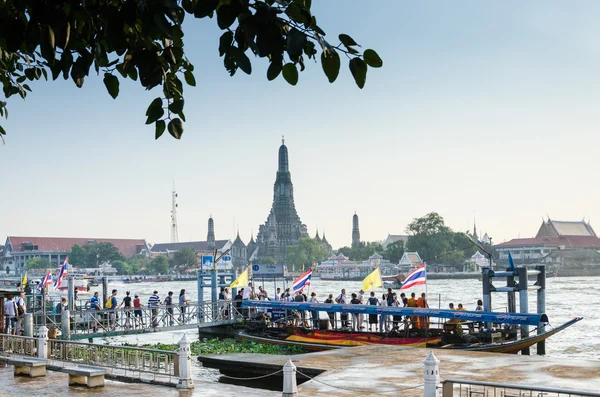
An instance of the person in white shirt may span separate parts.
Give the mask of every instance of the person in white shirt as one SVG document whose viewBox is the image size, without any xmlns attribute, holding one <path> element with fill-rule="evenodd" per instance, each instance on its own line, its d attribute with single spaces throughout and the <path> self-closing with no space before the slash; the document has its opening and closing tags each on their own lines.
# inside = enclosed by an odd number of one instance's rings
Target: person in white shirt
<svg viewBox="0 0 600 397">
<path fill-rule="evenodd" d="M 364 316 L 361 312 L 361 314 L 358 314 L 358 321 L 359 329 L 364 329 Z M 361 289 L 359 292 L 358 296 L 357 294 L 357 298 L 362 306 L 364 303 L 364 290 Z"/>
<path fill-rule="evenodd" d="M 4 304 L 4 313 L 5 317 L 4 322 L 4 334 L 13 333 L 11 334 L 16 335 L 17 310 L 17 307 L 12 295 L 9 295 L 7 300 Z"/>
<path fill-rule="evenodd" d="M 271 300 L 275 301 L 279 301 L 280 299 L 281 290 L 282 289 L 278 288 L 277 287 L 276 292 L 273 296 Z"/>
</svg>

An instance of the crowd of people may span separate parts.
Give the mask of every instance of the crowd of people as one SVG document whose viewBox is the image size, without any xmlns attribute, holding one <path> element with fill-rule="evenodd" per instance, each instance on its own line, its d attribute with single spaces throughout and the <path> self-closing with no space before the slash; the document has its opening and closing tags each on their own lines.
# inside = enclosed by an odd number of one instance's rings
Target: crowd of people
<svg viewBox="0 0 600 397">
<path fill-rule="evenodd" d="M 356 331 L 365 330 L 379 332 L 388 332 L 398 328 L 402 325 L 406 328 L 424 329 L 429 327 L 430 323 L 428 317 L 375 314 L 366 315 L 355 313 L 339 313 L 339 321 L 335 312 L 327 312 L 328 327 L 335 329 L 341 328 Z M 367 296 L 362 289 L 356 293 L 347 294 L 346 290 L 342 289 L 338 295 L 330 294 L 321 302 L 331 304 L 351 304 L 402 307 L 429 308 L 426 293 L 421 293 L 419 297 L 414 291 L 408 295 L 403 292 L 398 294 L 389 288 L 379 297 L 373 290 Z M 290 288 L 283 289 L 277 287 L 274 294 L 270 295 L 262 286 L 258 286 L 258 291 L 251 285 L 238 289 L 237 295 L 233 299 L 234 306 L 239 314 L 246 317 L 260 314 L 267 311 L 266 309 L 247 307 L 242 308 L 242 302 L 246 300 L 290 302 L 298 302 L 321 303 L 316 293 L 312 292 L 308 295 L 303 291 L 292 292 Z M 286 324 L 308 328 L 318 329 L 324 327 L 320 322 L 320 316 L 318 311 L 288 310 L 284 318 L 273 321 L 281 325 Z M 226 301 L 230 299 L 228 288 L 222 288 L 219 297 L 219 305 L 222 317 L 227 318 L 228 314 Z M 451 302 L 449 308 L 454 310 L 466 310 L 461 302 L 456 309 Z M 479 300 L 476 310 L 483 310 L 481 300 Z"/>
</svg>

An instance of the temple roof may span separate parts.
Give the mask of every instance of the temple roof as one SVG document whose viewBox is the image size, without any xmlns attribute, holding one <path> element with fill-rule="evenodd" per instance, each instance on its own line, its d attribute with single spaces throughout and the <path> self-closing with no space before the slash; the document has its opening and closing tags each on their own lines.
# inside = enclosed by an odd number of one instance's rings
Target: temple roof
<svg viewBox="0 0 600 397">
<path fill-rule="evenodd" d="M 584 220 L 580 221 L 558 221 L 549 219 L 547 221 L 543 220 L 542 224 L 539 229 L 536 238 L 549 237 L 572 236 L 592 236 L 596 237 L 596 234 L 591 225 Z"/>
</svg>

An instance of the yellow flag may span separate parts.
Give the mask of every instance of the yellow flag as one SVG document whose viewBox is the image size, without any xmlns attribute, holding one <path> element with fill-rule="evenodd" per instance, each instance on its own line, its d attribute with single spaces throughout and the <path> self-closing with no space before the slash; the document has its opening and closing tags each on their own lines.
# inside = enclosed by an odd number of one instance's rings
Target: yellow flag
<svg viewBox="0 0 600 397">
<path fill-rule="evenodd" d="M 23 289 L 26 286 L 27 282 L 27 274 L 26 271 L 23 277 L 21 285 Z"/>
<path fill-rule="evenodd" d="M 363 280 L 362 285 L 364 291 L 365 291 L 378 287 L 382 287 L 382 284 L 380 270 L 378 266 L 373 272 L 372 272 Z"/>
<path fill-rule="evenodd" d="M 234 288 L 247 286 L 249 281 L 249 275 L 248 277 L 249 269 L 248 267 L 246 270 L 239 275 L 236 279 L 236 280 L 231 283 L 229 288 Z"/>
</svg>

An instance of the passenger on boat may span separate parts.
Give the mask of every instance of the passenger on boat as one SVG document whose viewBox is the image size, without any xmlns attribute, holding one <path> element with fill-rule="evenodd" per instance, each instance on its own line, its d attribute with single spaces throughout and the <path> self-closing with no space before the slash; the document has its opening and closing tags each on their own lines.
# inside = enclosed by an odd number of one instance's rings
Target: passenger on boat
<svg viewBox="0 0 600 397">
<path fill-rule="evenodd" d="M 311 311 L 313 329 L 319 329 L 319 313 L 317 310 L 316 310 Z M 318 299 L 316 297 L 316 293 L 312 291 L 309 301 L 311 303 L 319 303 Z"/>
<path fill-rule="evenodd" d="M 403 305 L 402 307 L 407 307 L 408 301 L 404 292 L 403 291 L 400 295 L 400 301 L 401 301 Z M 408 322 L 409 318 L 408 316 L 404 316 L 404 326 L 406 330 L 408 327 Z"/>
<path fill-rule="evenodd" d="M 364 329 L 364 315 L 362 314 L 358 314 L 358 324 L 360 329 Z M 364 304 L 364 290 L 361 289 L 358 294 L 357 297 L 361 305 Z"/>
<path fill-rule="evenodd" d="M 237 294 L 234 298 L 234 303 L 236 310 L 236 315 L 237 315 L 241 314 L 244 318 L 245 317 L 245 313 L 247 309 L 242 309 L 242 304 L 243 298 L 244 288 L 240 288 L 242 289 L 239 289 Z"/>
<path fill-rule="evenodd" d="M 358 313 L 353 313 L 352 316 L 352 330 L 354 331 L 358 331 L 360 327 L 359 318 L 360 318 Z M 350 303 L 356 305 L 360 304 L 360 300 L 358 298 L 356 293 L 352 293 L 351 295 L 351 299 Z"/>
<path fill-rule="evenodd" d="M 337 328 L 336 327 L 335 321 L 335 312 L 327 312 L 328 318 L 329 316 L 329 321 L 332 328 L 333 329 Z M 334 303 L 333 294 L 329 294 L 328 298 L 323 303 L 332 304 Z"/>
<path fill-rule="evenodd" d="M 276 292 L 273 296 L 271 300 L 275 301 L 279 301 L 281 296 L 281 288 L 277 288 L 276 291 Z"/>
<path fill-rule="evenodd" d="M 298 327 L 298 322 L 300 318 L 302 319 L 302 323 L 304 327 L 306 319 L 305 311 L 303 310 L 298 311 L 294 310 L 293 312 L 294 320 L 294 327 Z M 295 296 L 294 297 L 294 302 L 298 302 L 300 303 L 305 302 L 304 296 L 299 292 L 296 292 Z"/>
<path fill-rule="evenodd" d="M 377 314 L 369 314 L 369 331 L 372 331 L 372 325 L 375 324 L 376 332 L 377 330 L 377 323 L 378 321 Z M 378 305 L 378 300 L 375 296 L 375 292 L 371 290 L 370 295 L 368 299 L 368 304 L 371 305 Z"/>
<path fill-rule="evenodd" d="M 418 307 L 416 298 L 416 294 L 413 292 L 412 294 L 411 292 L 411 297 L 407 302 L 407 307 L 414 307 L 412 308 Z M 410 319 L 411 325 L 413 329 L 418 328 L 418 316 L 411 316 Z"/>
<path fill-rule="evenodd" d="M 401 320 L 402 315 L 393 315 L 393 329 L 398 329 L 398 324 Z M 398 307 L 401 305 L 400 301 L 399 301 L 396 293 L 393 293 L 393 305 L 394 307 Z"/>
<path fill-rule="evenodd" d="M 340 295 L 336 298 L 335 302 L 339 304 L 347 304 L 346 292 L 345 289 L 342 289 Z M 348 313 L 341 313 L 341 327 L 343 328 L 347 328 L 348 326 Z"/>
<path fill-rule="evenodd" d="M 429 328 L 429 318 L 427 317 L 418 317 L 417 320 L 417 327 L 421 329 Z M 417 306 L 420 308 L 429 308 L 425 293 L 421 293 L 421 297 L 418 298 L 417 302 Z"/>
<path fill-rule="evenodd" d="M 444 330 L 450 332 L 452 332 L 457 335 L 461 335 L 462 333 L 462 327 L 458 324 L 461 320 L 453 319 L 449 319 L 444 326 Z M 456 310 L 453 303 L 449 303 L 449 309 L 452 310 Z"/>
<path fill-rule="evenodd" d="M 389 331 L 389 325 L 387 319 L 388 316 L 382 313 L 379 317 L 379 330 L 380 332 Z M 379 301 L 379 305 L 384 306 L 388 305 L 387 304 L 387 294 L 383 294 L 381 301 Z"/>
</svg>

